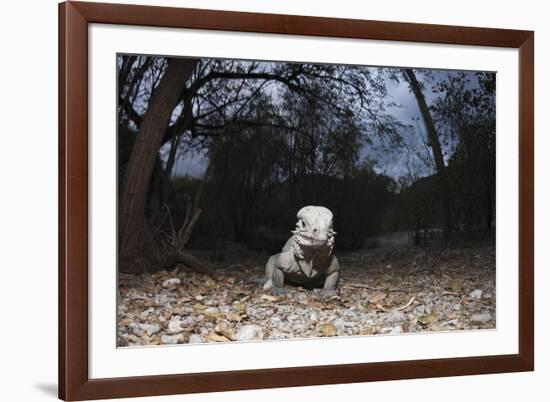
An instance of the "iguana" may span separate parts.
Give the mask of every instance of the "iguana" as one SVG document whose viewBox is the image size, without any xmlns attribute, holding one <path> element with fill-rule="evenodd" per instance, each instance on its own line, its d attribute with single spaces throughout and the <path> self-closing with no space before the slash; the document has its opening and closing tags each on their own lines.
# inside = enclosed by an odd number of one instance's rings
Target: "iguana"
<svg viewBox="0 0 550 402">
<path fill-rule="evenodd" d="M 293 235 L 288 239 L 281 252 L 273 255 L 269 259 L 265 268 L 265 282 L 263 289 L 268 290 L 274 295 L 280 295 L 284 293 L 284 286 L 285 280 L 296 284 L 323 284 L 323 289 L 319 292 L 323 296 L 330 296 L 337 295 L 337 288 L 340 268 L 337 258 L 332 254 L 336 233 L 333 229 L 333 213 L 328 209 L 321 206 L 306 206 L 298 211 L 296 229 L 292 231 Z"/>
</svg>

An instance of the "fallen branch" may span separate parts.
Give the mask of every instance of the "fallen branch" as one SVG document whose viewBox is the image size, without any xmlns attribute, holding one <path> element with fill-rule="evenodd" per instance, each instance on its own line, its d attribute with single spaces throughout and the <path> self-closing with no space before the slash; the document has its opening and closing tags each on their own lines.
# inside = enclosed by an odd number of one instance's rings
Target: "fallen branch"
<svg viewBox="0 0 550 402">
<path fill-rule="evenodd" d="M 442 291 L 442 296 L 448 296 L 446 295 L 456 296 L 460 296 L 461 294 L 457 292 L 448 291 L 444 291 L 443 293 Z"/>
<path fill-rule="evenodd" d="M 364 284 L 356 283 L 344 283 L 339 286 L 346 288 L 356 288 L 374 290 L 387 292 L 389 290 L 382 288 L 370 286 Z"/>
<path fill-rule="evenodd" d="M 390 309 L 388 309 L 379 304 L 380 303 L 375 304 L 375 307 L 380 310 L 384 312 L 395 312 L 403 310 L 412 305 L 416 298 L 413 295 L 407 303 L 402 306 L 396 308 Z"/>
<path fill-rule="evenodd" d="M 400 311 L 410 306 L 415 300 L 415 296 L 413 296 L 406 304 L 396 309 L 396 311 Z"/>
</svg>

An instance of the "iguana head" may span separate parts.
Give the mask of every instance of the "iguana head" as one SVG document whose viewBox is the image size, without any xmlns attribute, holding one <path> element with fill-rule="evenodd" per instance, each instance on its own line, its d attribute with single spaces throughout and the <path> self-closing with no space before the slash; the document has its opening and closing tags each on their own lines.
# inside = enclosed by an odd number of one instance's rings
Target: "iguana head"
<svg viewBox="0 0 550 402">
<path fill-rule="evenodd" d="M 333 229 L 333 213 L 328 209 L 321 206 L 306 206 L 299 210 L 297 214 L 297 220 L 296 229 L 292 232 L 297 243 L 302 246 L 316 247 L 327 246 L 332 250 L 334 243 L 334 237 L 336 233 Z"/>
</svg>

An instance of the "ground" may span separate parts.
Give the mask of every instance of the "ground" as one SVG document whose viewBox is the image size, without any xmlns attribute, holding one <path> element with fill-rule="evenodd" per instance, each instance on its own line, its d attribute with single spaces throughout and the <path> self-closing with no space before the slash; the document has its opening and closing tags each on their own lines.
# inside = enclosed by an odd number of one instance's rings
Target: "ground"
<svg viewBox="0 0 550 402">
<path fill-rule="evenodd" d="M 329 336 L 346 336 L 412 333 L 416 332 L 470 330 L 495 328 L 495 248 L 490 245 L 465 245 L 446 248 L 435 246 L 422 248 L 403 244 L 396 245 L 389 240 L 378 248 L 338 254 L 342 267 L 339 296 L 328 299 L 320 298 L 315 290 L 286 286 L 287 294 L 277 298 L 263 291 L 259 285 L 247 282 L 249 277 L 262 273 L 267 254 L 239 251 L 240 263 L 235 263 L 229 258 L 224 262 L 209 263 L 216 274 L 208 276 L 182 269 L 142 275 L 120 275 L 119 282 L 118 331 L 118 346 L 131 346 L 185 343 L 267 340 Z"/>
</svg>

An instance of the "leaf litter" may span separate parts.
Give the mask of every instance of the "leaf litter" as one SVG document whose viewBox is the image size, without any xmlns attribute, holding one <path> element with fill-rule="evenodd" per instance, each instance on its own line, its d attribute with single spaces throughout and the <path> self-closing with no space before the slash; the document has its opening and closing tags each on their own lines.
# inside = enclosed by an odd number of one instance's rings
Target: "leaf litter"
<svg viewBox="0 0 550 402">
<path fill-rule="evenodd" d="M 339 286 L 339 295 L 328 299 L 319 297 L 316 291 L 288 285 L 286 294 L 276 297 L 263 291 L 260 285 L 248 282 L 248 278 L 262 274 L 265 255 L 251 252 L 246 261 L 235 264 L 220 262 L 210 262 L 215 273 L 212 277 L 182 269 L 137 275 L 119 274 L 118 303 L 118 343 L 119 347 L 171 344 L 271 340 L 315 337 L 393 335 L 409 333 L 488 329 L 495 329 L 495 253 L 492 245 L 466 248 L 446 249 L 423 249 L 412 247 L 396 250 L 368 250 L 338 254 L 342 267 L 342 276 Z"/>
</svg>

